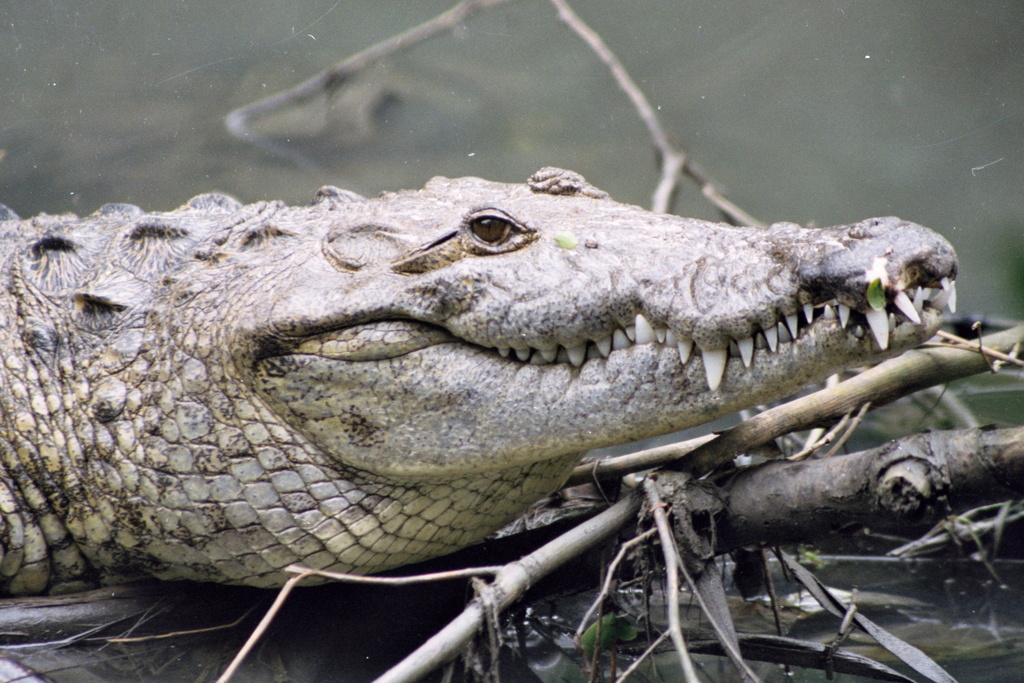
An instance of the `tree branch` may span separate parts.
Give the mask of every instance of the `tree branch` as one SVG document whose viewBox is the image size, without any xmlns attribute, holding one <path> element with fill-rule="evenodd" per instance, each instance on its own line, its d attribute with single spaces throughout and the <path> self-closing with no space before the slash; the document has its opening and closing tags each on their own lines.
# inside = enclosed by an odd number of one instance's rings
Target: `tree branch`
<svg viewBox="0 0 1024 683">
<path fill-rule="evenodd" d="M 721 553 L 750 544 L 774 545 L 809 540 L 854 522 L 876 528 L 895 528 L 932 522 L 982 505 L 1024 497 L 1024 426 L 996 430 L 976 429 L 931 432 L 906 437 L 869 450 L 848 455 L 802 462 L 772 461 L 741 471 L 721 486 L 727 508 L 717 521 L 717 550 Z"/>
</svg>

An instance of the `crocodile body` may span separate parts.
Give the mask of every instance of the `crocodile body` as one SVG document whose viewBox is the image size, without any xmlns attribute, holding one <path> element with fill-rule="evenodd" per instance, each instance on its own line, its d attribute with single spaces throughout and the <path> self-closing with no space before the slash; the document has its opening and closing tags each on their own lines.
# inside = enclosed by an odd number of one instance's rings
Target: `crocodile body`
<svg viewBox="0 0 1024 683">
<path fill-rule="evenodd" d="M 779 223 L 765 230 L 737 228 L 653 213 L 615 202 L 572 172 L 544 168 L 523 185 L 436 177 L 422 189 L 367 198 L 325 187 L 307 207 L 265 202 L 245 206 L 222 195 L 200 195 L 174 212 L 146 213 L 131 205 L 107 205 L 88 217 L 42 215 L 26 221 L 0 206 L 0 454 L 0 590 L 12 594 L 65 591 L 141 575 L 264 586 L 280 585 L 288 563 L 367 573 L 443 554 L 473 543 L 520 514 L 530 503 L 559 486 L 584 450 L 682 429 L 792 392 L 841 369 L 897 353 L 933 335 L 956 278 L 956 257 L 946 240 L 924 228 L 891 217 L 820 230 Z"/>
</svg>

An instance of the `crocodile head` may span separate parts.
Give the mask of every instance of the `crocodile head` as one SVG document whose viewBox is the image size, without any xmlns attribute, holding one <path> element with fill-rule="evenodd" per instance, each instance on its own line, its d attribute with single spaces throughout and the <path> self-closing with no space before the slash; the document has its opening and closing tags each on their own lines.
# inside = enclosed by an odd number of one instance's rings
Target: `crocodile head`
<svg viewBox="0 0 1024 683">
<path fill-rule="evenodd" d="M 338 203 L 339 221 L 323 220 L 315 245 L 281 252 L 283 271 L 292 274 L 262 303 L 235 349 L 253 384 L 278 413 L 334 457 L 361 470 L 403 479 L 435 478 L 499 470 L 676 430 L 787 394 L 849 366 L 899 353 L 933 335 L 952 291 L 957 264 L 950 244 L 929 230 L 892 217 L 822 230 L 781 223 L 764 230 L 732 227 L 648 212 L 612 201 L 573 173 L 546 168 L 525 185 L 505 185 L 472 178 L 432 180 L 422 191 L 397 193 L 364 203 Z"/>
<path fill-rule="evenodd" d="M 42 216 L 20 223 L 0 212 L 0 242 L 15 246 L 0 253 L 0 341 L 11 348 L 0 375 L 0 493 L 12 489 L 24 505 L 4 517 L 25 527 L 23 545 L 4 541 L 3 585 L 9 592 L 35 592 L 88 575 L 148 574 L 266 586 L 282 583 L 288 563 L 369 572 L 449 552 L 486 536 L 561 483 L 581 451 L 682 429 L 790 393 L 844 368 L 896 354 L 931 337 L 953 296 L 957 262 L 950 244 L 928 229 L 890 217 L 819 230 L 778 223 L 767 229 L 738 228 L 649 212 L 615 202 L 568 170 L 544 169 L 523 186 L 437 177 L 421 189 L 369 199 L 326 187 L 310 206 L 242 205 L 220 195 L 203 195 L 174 212 L 147 214 L 135 207 L 110 204 L 88 218 Z"/>
</svg>

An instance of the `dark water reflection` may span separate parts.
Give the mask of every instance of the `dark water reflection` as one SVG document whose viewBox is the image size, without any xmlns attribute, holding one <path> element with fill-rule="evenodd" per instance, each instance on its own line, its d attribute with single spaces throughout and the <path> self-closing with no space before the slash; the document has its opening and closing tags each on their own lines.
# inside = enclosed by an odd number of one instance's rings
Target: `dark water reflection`
<svg viewBox="0 0 1024 683">
<path fill-rule="evenodd" d="M 980 563 L 965 561 L 905 561 L 852 557 L 827 557 L 815 574 L 834 590 L 858 589 L 859 610 L 891 633 L 921 648 L 960 681 L 1016 681 L 1024 660 L 1024 562 L 996 561 L 993 566 L 1003 583 L 997 583 Z M 235 678 L 239 681 L 370 681 L 458 614 L 468 595 L 466 584 L 456 583 L 403 588 L 326 586 L 298 590 Z M 212 681 L 227 664 L 269 604 L 271 596 L 263 591 L 182 585 L 167 591 L 135 616 L 71 645 L 3 648 L 3 654 L 49 674 L 55 681 Z M 578 564 L 548 583 L 511 613 L 504 631 L 505 644 L 499 668 L 505 681 L 586 681 L 571 636 L 595 595 L 581 585 L 598 579 L 598 567 Z M 779 575 L 777 588 L 787 606 L 782 614 L 787 636 L 827 643 L 834 639 L 839 620 L 820 612 Z M 740 631 L 773 633 L 773 620 L 765 603 L 737 601 L 731 606 Z M 676 655 L 663 651 L 638 670 L 635 681 L 681 681 Z M 854 632 L 843 647 L 901 670 L 906 668 L 866 636 Z M 825 681 L 823 673 L 795 668 L 792 679 L 778 665 L 754 664 L 763 681 Z M 734 681 L 735 673 L 721 657 L 696 656 L 705 681 Z M 133 642 L 107 642 L 106 636 L 143 636 L 227 624 L 244 615 L 242 623 L 232 628 Z M 614 599 L 620 611 L 636 616 L 644 603 L 639 593 L 622 593 Z M 653 625 L 657 631 L 664 629 L 663 602 L 657 589 L 651 603 Z M 646 644 L 642 639 L 624 648 L 617 659 L 620 672 Z M 685 616 L 694 626 L 705 627 L 694 610 Z M 0 611 L 0 622 L 9 630 L 9 606 Z M 867 679 L 841 674 L 836 680 L 850 683 Z M 85 631 L 76 624 L 68 631 Z"/>
</svg>

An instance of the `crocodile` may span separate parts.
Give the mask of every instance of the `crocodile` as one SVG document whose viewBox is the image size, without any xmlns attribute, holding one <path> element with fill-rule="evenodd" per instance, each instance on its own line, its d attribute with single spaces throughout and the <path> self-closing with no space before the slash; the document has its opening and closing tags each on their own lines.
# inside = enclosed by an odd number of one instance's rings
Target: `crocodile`
<svg viewBox="0 0 1024 683">
<path fill-rule="evenodd" d="M 781 222 L 760 230 L 667 215 L 616 202 L 574 172 L 545 167 L 522 185 L 436 177 L 419 190 L 391 192 L 369 199 L 328 185 L 305 207 L 270 200 L 247 205 L 221 194 L 201 194 L 174 211 L 148 213 L 133 205 L 109 203 L 87 217 L 42 214 L 26 221 L 0 207 L 0 340 L 6 351 L 0 370 L 0 590 L 9 595 L 64 592 L 146 576 L 271 587 L 286 581 L 288 564 L 366 574 L 449 553 L 483 539 L 560 485 L 584 451 L 671 432 L 792 393 L 841 370 L 900 353 L 932 336 L 955 295 L 956 255 L 947 241 L 929 229 L 889 216 L 823 229 Z"/>
</svg>

